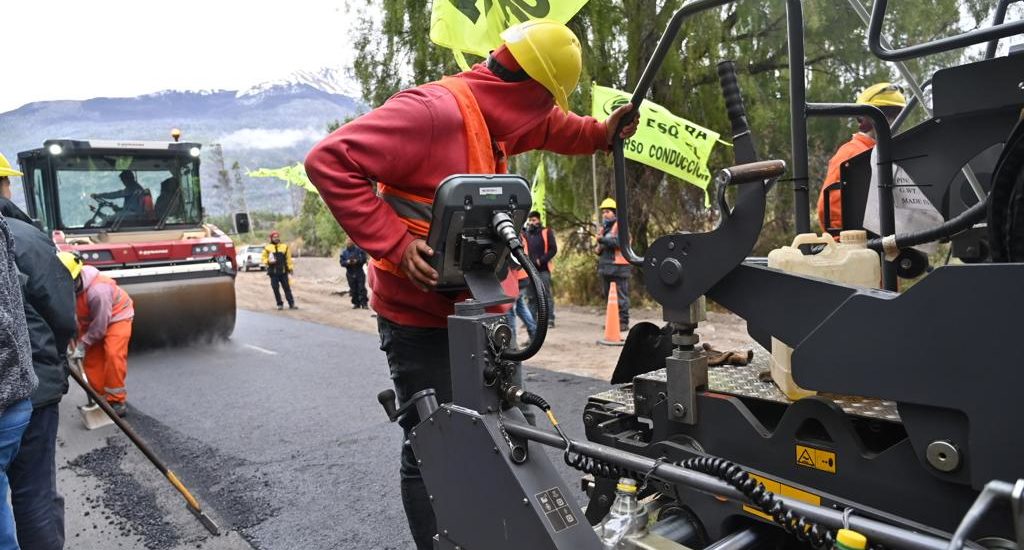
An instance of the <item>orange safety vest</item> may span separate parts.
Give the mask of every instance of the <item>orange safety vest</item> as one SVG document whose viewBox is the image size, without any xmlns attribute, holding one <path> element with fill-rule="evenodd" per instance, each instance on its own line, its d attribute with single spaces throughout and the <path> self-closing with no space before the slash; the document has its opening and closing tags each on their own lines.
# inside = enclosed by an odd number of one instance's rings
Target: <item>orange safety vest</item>
<svg viewBox="0 0 1024 550">
<path fill-rule="evenodd" d="M 621 252 L 621 245 L 615 249 L 614 260 L 614 265 L 629 265 L 629 263 L 624 257 Z M 610 232 L 617 238 L 618 236 L 618 226 L 616 221 L 613 225 Z"/>
<path fill-rule="evenodd" d="M 445 88 L 454 96 L 464 123 L 467 145 L 468 174 L 503 174 L 507 172 L 506 163 L 506 151 L 504 143 L 492 141 L 487 125 L 479 106 L 467 83 L 458 78 L 446 77 L 434 83 Z M 418 238 L 426 238 L 432 217 L 433 196 L 423 196 L 399 190 L 382 182 L 378 182 L 378 195 L 393 209 L 412 235 Z M 385 258 L 371 259 L 371 265 L 400 277 L 406 277 L 399 267 Z M 495 144 L 502 155 L 495 159 Z"/>
<path fill-rule="evenodd" d="M 112 302 L 110 318 L 114 318 L 126 309 L 133 306 L 130 296 L 109 277 L 101 273 L 97 274 L 91 285 L 103 284 L 110 286 L 114 289 L 114 298 Z M 92 316 L 89 308 L 87 295 L 88 291 L 86 290 L 77 295 L 76 302 L 76 311 L 79 322 L 79 328 L 80 336 L 85 333 L 89 325 L 89 321 Z"/>
<path fill-rule="evenodd" d="M 545 227 L 542 231 L 542 237 L 544 245 L 544 253 L 546 254 L 550 247 L 548 237 L 549 228 Z M 528 257 L 529 256 L 528 241 L 525 234 L 523 234 L 521 239 L 524 251 Z M 553 273 L 554 264 L 554 260 L 548 260 L 548 271 Z M 520 277 L 517 274 L 517 278 L 521 279 L 526 277 L 527 275 Z"/>
</svg>

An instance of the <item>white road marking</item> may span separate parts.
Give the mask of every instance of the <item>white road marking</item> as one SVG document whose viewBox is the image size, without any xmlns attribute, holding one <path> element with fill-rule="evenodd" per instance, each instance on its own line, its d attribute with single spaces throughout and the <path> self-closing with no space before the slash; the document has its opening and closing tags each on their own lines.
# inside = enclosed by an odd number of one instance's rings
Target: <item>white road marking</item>
<svg viewBox="0 0 1024 550">
<path fill-rule="evenodd" d="M 274 351 L 270 350 L 264 348 L 249 344 L 243 344 L 244 347 L 269 355 L 278 355 L 278 353 Z"/>
</svg>

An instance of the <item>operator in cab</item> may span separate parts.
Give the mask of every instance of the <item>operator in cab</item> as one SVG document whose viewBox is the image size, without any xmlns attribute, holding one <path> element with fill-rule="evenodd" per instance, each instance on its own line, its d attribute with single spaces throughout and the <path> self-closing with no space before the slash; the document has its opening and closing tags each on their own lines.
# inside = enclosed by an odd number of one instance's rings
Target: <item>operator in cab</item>
<svg viewBox="0 0 1024 550">
<path fill-rule="evenodd" d="M 154 208 L 151 193 L 138 182 L 135 173 L 129 170 L 124 170 L 119 173 L 119 178 L 123 186 L 121 190 L 102 193 L 94 193 L 89 196 L 94 199 L 111 200 L 120 198 L 124 201 L 117 216 L 124 220 L 142 221 L 153 217 Z"/>
</svg>

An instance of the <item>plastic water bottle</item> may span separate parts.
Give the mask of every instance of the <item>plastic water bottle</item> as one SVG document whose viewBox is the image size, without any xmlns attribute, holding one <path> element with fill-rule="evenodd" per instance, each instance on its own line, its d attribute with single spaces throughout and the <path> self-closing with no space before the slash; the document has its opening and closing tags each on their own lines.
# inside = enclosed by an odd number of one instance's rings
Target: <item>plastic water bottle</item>
<svg viewBox="0 0 1024 550">
<path fill-rule="evenodd" d="M 625 541 L 628 536 L 646 533 L 648 518 L 647 510 L 637 499 L 637 484 L 635 480 L 628 478 L 620 478 L 616 488 L 616 496 L 607 518 L 596 528 L 597 533 L 605 550 L 613 550 L 627 548 Z"/>
</svg>

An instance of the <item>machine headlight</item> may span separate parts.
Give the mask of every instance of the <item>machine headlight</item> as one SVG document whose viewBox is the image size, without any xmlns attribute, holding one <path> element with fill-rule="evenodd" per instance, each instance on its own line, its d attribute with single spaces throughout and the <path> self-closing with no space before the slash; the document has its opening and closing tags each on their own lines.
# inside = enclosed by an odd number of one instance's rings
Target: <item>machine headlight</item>
<svg viewBox="0 0 1024 550">
<path fill-rule="evenodd" d="M 112 252 L 105 250 L 85 250 L 79 252 L 83 260 L 95 262 L 102 261 L 113 261 L 113 256 Z"/>
<path fill-rule="evenodd" d="M 217 252 L 217 244 L 205 244 L 203 245 L 194 245 L 192 249 L 193 255 L 204 254 L 211 254 Z"/>
<path fill-rule="evenodd" d="M 56 156 L 62 154 L 63 150 L 62 145 L 54 143 L 49 146 L 48 150 L 50 154 Z"/>
<path fill-rule="evenodd" d="M 200 155 L 200 148 L 196 147 L 192 147 L 189 151 L 189 154 L 193 157 L 199 157 Z"/>
</svg>

